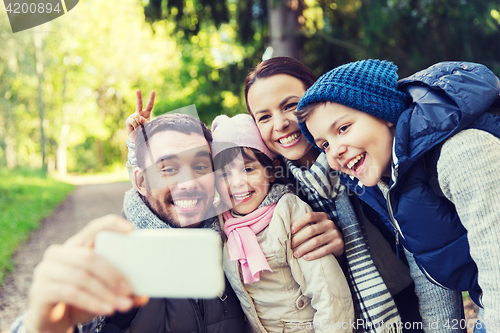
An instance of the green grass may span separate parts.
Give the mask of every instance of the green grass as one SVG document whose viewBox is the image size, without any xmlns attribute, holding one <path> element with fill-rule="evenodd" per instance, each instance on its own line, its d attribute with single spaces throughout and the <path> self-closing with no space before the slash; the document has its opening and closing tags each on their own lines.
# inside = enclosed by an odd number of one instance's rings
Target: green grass
<svg viewBox="0 0 500 333">
<path fill-rule="evenodd" d="M 49 215 L 54 209 L 72 190 L 75 186 L 55 180 L 49 177 L 45 178 L 40 171 L 23 170 L 9 171 L 4 169 L 0 169 L 0 286 L 2 285 L 5 274 L 13 269 L 11 258 L 20 244 L 28 238 L 31 231 L 38 228 L 41 220 Z"/>
</svg>

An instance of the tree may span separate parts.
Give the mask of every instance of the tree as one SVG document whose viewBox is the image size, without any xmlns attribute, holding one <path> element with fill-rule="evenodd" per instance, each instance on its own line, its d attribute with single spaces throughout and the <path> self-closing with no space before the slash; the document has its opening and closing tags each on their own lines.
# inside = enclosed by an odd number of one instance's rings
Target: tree
<svg viewBox="0 0 500 333">
<path fill-rule="evenodd" d="M 262 54 L 267 47 L 271 47 L 274 56 L 289 56 L 299 59 L 302 55 L 302 35 L 300 22 L 303 8 L 305 4 L 303 0 L 210 0 L 178 0 L 172 1 L 150 0 L 145 8 L 146 17 L 151 22 L 166 19 L 175 21 L 179 32 L 188 39 L 192 36 L 196 36 L 200 31 L 212 25 L 218 29 L 224 24 L 230 24 L 237 34 L 234 42 L 246 47 L 250 47 L 254 52 Z M 255 53 L 248 56 L 254 59 Z"/>
<path fill-rule="evenodd" d="M 269 44 L 273 51 L 273 56 L 287 56 L 298 60 L 301 58 L 302 48 L 302 42 L 301 27 L 299 23 L 299 18 L 301 14 L 301 7 L 303 4 L 298 0 L 294 0 L 290 1 L 286 0 L 267 0 L 269 19 Z"/>
<path fill-rule="evenodd" d="M 1 32 L 0 37 L 0 147 L 0 166 L 5 166 L 11 169 L 26 164 L 36 166 L 41 166 L 41 159 L 31 162 L 30 157 L 40 152 L 38 131 L 33 131 L 32 126 L 40 127 L 36 103 L 32 93 L 36 91 L 35 68 L 35 53 L 33 35 L 7 33 L 10 29 L 7 17 L 1 16 L 0 21 Z"/>
<path fill-rule="evenodd" d="M 37 45 L 39 50 L 43 49 L 43 57 L 35 57 L 34 34 L 12 34 L 5 32 L 1 33 L 0 70 L 2 77 L 0 84 L 0 165 L 38 167 L 42 167 L 43 150 L 39 144 L 43 129 L 47 164 L 51 170 L 56 165 L 63 176 L 68 168 L 74 171 L 87 171 L 124 161 L 126 156 L 124 121 L 127 115 L 133 111 L 135 102 L 135 89 L 139 87 L 145 90 L 160 86 L 163 82 L 167 71 L 176 69 L 181 64 L 176 58 L 177 46 L 169 36 L 170 32 L 164 24 L 156 24 L 156 37 L 152 32 L 151 26 L 145 23 L 142 5 L 134 0 L 112 0 L 106 1 L 90 0 L 80 4 L 67 14 L 41 27 L 46 33 Z M 44 114 L 41 126 L 37 96 L 43 96 Z M 0 22 L 8 30 L 8 22 Z"/>
<path fill-rule="evenodd" d="M 366 58 L 376 58 L 392 60 L 400 67 L 399 76 L 406 76 L 437 62 L 448 60 L 463 60 L 484 63 L 498 74 L 500 70 L 500 63 L 497 56 L 500 49 L 499 5 L 497 1 L 481 0 L 473 1 L 429 0 L 423 1 L 369 0 L 365 1 L 351 0 L 320 0 L 316 2 L 323 12 L 324 19 L 321 26 L 317 25 L 311 26 L 305 25 L 305 33 L 308 38 L 305 47 L 306 56 L 304 60 L 319 74 L 346 62 Z"/>
<path fill-rule="evenodd" d="M 65 174 L 65 164 L 74 169 L 100 169 L 117 161 L 124 160 L 126 156 L 124 145 L 126 134 L 123 128 L 125 117 L 134 110 L 135 98 L 134 87 L 149 88 L 158 85 L 162 80 L 163 70 L 175 67 L 179 63 L 174 59 L 176 45 L 170 41 L 166 27 L 158 25 L 157 36 L 153 36 L 150 26 L 145 24 L 141 4 L 133 0 L 112 0 L 104 2 L 95 0 L 79 4 L 72 12 L 75 16 L 60 21 L 62 33 L 56 38 L 47 40 L 53 53 L 50 60 L 53 71 L 51 77 L 53 86 L 57 86 L 58 94 L 54 101 L 59 114 L 54 117 L 56 130 L 52 139 L 58 144 L 58 150 L 60 173 Z M 66 147 L 70 149 L 70 158 L 64 161 Z M 100 17 L 109 17 L 105 21 Z"/>
<path fill-rule="evenodd" d="M 35 47 L 36 72 L 38 79 L 38 84 L 37 89 L 38 93 L 38 97 L 37 102 L 40 120 L 40 142 L 42 157 L 42 169 L 44 173 L 47 171 L 47 168 L 45 156 L 45 145 L 44 122 L 44 111 L 45 107 L 43 99 L 42 89 L 43 79 L 42 39 L 42 37 L 38 28 L 35 28 L 34 43 Z"/>
</svg>

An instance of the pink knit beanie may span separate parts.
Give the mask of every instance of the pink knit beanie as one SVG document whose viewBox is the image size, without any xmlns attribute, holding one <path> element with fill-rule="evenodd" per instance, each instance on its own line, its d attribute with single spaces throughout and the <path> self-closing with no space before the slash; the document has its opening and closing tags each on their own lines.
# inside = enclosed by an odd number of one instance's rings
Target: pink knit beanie
<svg viewBox="0 0 500 333">
<path fill-rule="evenodd" d="M 254 119 L 248 114 L 239 114 L 231 118 L 225 115 L 220 115 L 215 118 L 212 123 L 212 134 L 213 138 L 212 147 L 212 156 L 214 157 L 226 149 L 234 147 L 246 147 L 253 148 L 267 155 L 273 161 L 277 155 L 269 150 L 263 141 Z"/>
</svg>

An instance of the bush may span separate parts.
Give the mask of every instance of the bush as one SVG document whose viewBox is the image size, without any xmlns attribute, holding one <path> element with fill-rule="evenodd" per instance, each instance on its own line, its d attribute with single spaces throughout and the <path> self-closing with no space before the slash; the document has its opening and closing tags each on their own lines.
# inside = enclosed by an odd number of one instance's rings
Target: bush
<svg viewBox="0 0 500 333">
<path fill-rule="evenodd" d="M 48 216 L 61 201 L 71 192 L 74 187 L 73 185 L 57 181 L 49 177 L 45 177 L 43 172 L 36 170 L 17 170 L 11 171 L 0 168 L 0 282 L 1 287 L 5 274 L 13 269 L 11 258 L 21 243 L 27 239 L 32 231 L 38 228 L 42 219 Z"/>
</svg>

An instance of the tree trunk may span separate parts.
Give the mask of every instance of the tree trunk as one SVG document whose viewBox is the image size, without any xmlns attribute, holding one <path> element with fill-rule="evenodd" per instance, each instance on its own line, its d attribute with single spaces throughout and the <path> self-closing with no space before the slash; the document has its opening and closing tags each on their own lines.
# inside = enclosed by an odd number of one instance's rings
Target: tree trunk
<svg viewBox="0 0 500 333">
<path fill-rule="evenodd" d="M 104 95 L 106 90 L 105 89 L 103 85 L 101 85 L 98 90 L 98 97 L 97 101 L 98 107 L 98 118 L 101 123 L 105 122 L 104 121 L 105 116 L 104 103 Z M 101 170 L 103 166 L 103 158 L 102 145 L 102 141 L 101 139 L 97 139 L 96 143 L 97 153 L 97 164 L 96 166 L 97 170 Z"/>
<path fill-rule="evenodd" d="M 301 9 L 299 0 L 268 0 L 269 25 L 270 45 L 273 49 L 272 57 L 283 56 L 287 56 L 299 60 L 300 54 L 302 50 L 302 44 L 300 30 L 300 25 L 298 19 Z"/>
<path fill-rule="evenodd" d="M 57 151 L 57 161 L 56 159 L 58 173 L 61 177 L 65 177 L 67 174 L 67 156 L 68 138 L 70 130 L 69 117 L 68 112 L 68 108 L 66 105 L 66 98 L 67 76 L 67 67 L 64 70 L 63 80 L 62 101 L 62 125 L 59 137 Z M 69 55 L 66 53 L 65 58 Z"/>
<path fill-rule="evenodd" d="M 3 150 L 5 154 L 5 158 L 8 169 L 14 169 L 17 165 L 16 140 L 16 128 L 11 117 L 12 110 L 7 107 L 1 109 L 3 117 L 3 126 L 0 130 L 0 135 L 2 139 L 2 142 L 0 142 L 0 146 Z"/>
<path fill-rule="evenodd" d="M 61 177 L 65 177 L 67 174 L 67 149 L 68 145 L 67 142 L 70 130 L 70 125 L 63 120 L 63 123 L 59 137 L 59 142 L 57 150 L 57 168 L 58 172 Z"/>
<path fill-rule="evenodd" d="M 45 146 L 44 121 L 44 105 L 42 93 L 43 72 L 42 51 L 42 41 L 41 32 L 37 29 L 35 29 L 34 39 L 35 45 L 36 71 L 38 78 L 38 104 L 40 120 L 41 141 L 42 161 L 42 169 L 45 173 L 47 169 L 45 155 Z"/>
<path fill-rule="evenodd" d="M 5 147 L 6 145 L 5 151 L 7 166 L 10 169 L 14 169 L 17 165 L 17 157 L 15 145 L 15 140 L 11 138 L 7 135 L 5 139 Z"/>
</svg>

